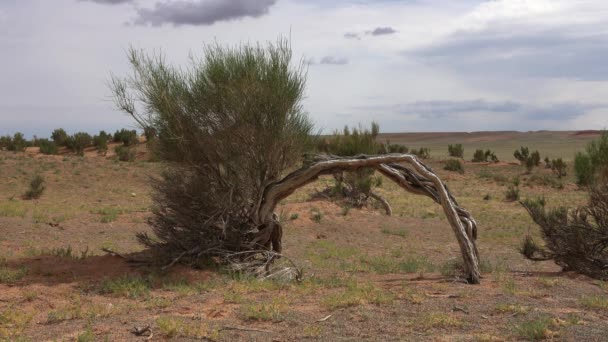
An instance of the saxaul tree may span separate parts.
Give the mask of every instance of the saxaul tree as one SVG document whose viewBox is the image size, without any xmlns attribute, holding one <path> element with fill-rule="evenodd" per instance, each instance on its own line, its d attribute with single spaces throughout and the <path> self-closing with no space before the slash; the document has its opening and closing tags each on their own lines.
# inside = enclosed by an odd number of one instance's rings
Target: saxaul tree
<svg viewBox="0 0 608 342">
<path fill-rule="evenodd" d="M 117 106 L 134 118 L 145 131 L 153 133 L 155 154 L 166 166 L 161 178 L 154 181 L 154 214 L 150 221 L 155 236 L 139 233 L 138 240 L 149 248 L 157 261 L 170 265 L 181 262 L 193 264 L 209 256 L 241 255 L 269 251 L 278 255 L 282 250 L 282 226 L 275 212 L 277 204 L 296 190 L 321 176 L 369 168 L 377 170 L 409 192 L 430 197 L 442 206 L 460 246 L 465 265 L 465 273 L 469 282 L 478 283 L 480 279 L 476 241 L 477 229 L 475 221 L 465 209 L 461 208 L 440 179 L 414 155 L 396 154 L 349 157 L 323 156 L 310 156 L 299 169 L 283 177 L 285 170 L 300 161 L 303 153 L 309 149 L 314 127 L 301 106 L 305 83 L 305 62 L 294 63 L 288 42 L 281 39 L 274 44 L 243 45 L 229 48 L 217 45 L 206 46 L 204 57 L 193 60 L 187 69 L 168 65 L 161 54 L 150 55 L 134 49 L 128 51 L 133 73 L 123 78 L 113 76 L 110 85 Z"/>
</svg>

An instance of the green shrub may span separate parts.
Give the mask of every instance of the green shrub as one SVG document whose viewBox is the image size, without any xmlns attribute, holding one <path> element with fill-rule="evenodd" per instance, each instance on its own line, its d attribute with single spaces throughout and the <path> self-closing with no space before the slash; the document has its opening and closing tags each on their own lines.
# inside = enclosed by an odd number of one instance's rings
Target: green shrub
<svg viewBox="0 0 608 342">
<path fill-rule="evenodd" d="M 19 132 L 18 132 L 14 134 L 7 147 L 7 150 L 17 152 L 23 152 L 28 146 L 29 145 L 27 140 L 25 139 L 23 134 Z"/>
<path fill-rule="evenodd" d="M 30 182 L 29 188 L 24 195 L 24 198 L 29 200 L 30 199 L 38 199 L 42 194 L 45 189 L 44 180 L 44 178 L 40 175 L 36 175 Z"/>
<path fill-rule="evenodd" d="M 8 150 L 8 148 L 11 144 L 12 143 L 12 139 L 11 136 L 7 135 L 5 136 L 1 136 L 0 139 L 0 150 Z"/>
<path fill-rule="evenodd" d="M 529 159 L 529 151 L 528 147 L 521 146 L 520 149 L 515 151 L 514 153 L 514 157 L 518 160 L 519 160 L 522 165 L 525 165 L 527 160 Z"/>
<path fill-rule="evenodd" d="M 51 139 L 54 141 L 57 146 L 64 146 L 69 147 L 68 143 L 69 141 L 69 137 L 65 130 L 61 129 L 63 128 L 58 128 L 53 131 L 51 135 Z"/>
<path fill-rule="evenodd" d="M 578 185 L 592 185 L 598 177 L 601 181 L 608 181 L 608 131 L 603 131 L 599 139 L 590 142 L 586 147 L 585 152 L 578 152 L 575 157 L 575 163 L 574 167 Z"/>
<path fill-rule="evenodd" d="M 495 154 L 495 153 L 488 149 L 485 151 L 481 149 L 477 149 L 474 154 L 473 157 L 472 162 L 490 162 L 488 161 L 495 162 L 500 162 Z"/>
<path fill-rule="evenodd" d="M 452 171 L 460 173 L 460 174 L 464 174 L 465 170 L 462 164 L 459 160 L 455 159 L 451 159 L 446 162 L 446 163 L 444 167 L 444 170 Z"/>
<path fill-rule="evenodd" d="M 532 238 L 527 235 L 519 251 L 527 258 L 534 261 L 552 260 L 565 270 L 573 270 L 591 277 L 603 280 L 608 280 L 608 248 L 606 242 L 608 238 L 608 183 L 591 187 L 589 191 L 588 205 L 572 209 L 561 207 L 549 210 L 544 209 L 546 204 L 544 198 L 533 200 L 526 200 L 521 203 L 528 212 L 536 224 L 540 227 L 541 235 L 545 243 L 542 247 L 536 244 Z"/>
<path fill-rule="evenodd" d="M 383 145 L 381 151 L 380 149 L 379 153 L 408 153 L 409 150 L 407 146 L 400 144 L 393 144 L 388 139 L 384 145 Z"/>
<path fill-rule="evenodd" d="M 92 138 L 89 133 L 83 132 L 79 132 L 68 138 L 68 145 L 70 149 L 78 155 L 84 155 L 84 149 L 92 145 Z"/>
<path fill-rule="evenodd" d="M 448 147 L 448 155 L 452 157 L 463 158 L 464 153 L 464 149 L 462 144 L 458 144 L 452 145 L 451 143 Z"/>
<path fill-rule="evenodd" d="M 93 146 L 95 146 L 100 154 L 105 155 L 108 149 L 108 143 L 107 145 L 108 140 L 112 139 L 111 135 L 102 130 L 103 131 L 100 131 L 99 135 L 95 135 L 93 138 Z"/>
<path fill-rule="evenodd" d="M 563 158 L 559 158 L 551 161 L 551 170 L 559 177 L 557 178 L 561 178 L 567 175 L 567 164 L 561 159 Z"/>
<path fill-rule="evenodd" d="M 139 142 L 137 132 L 138 131 L 134 130 L 120 129 L 122 130 L 118 130 L 114 133 L 113 140 L 115 142 L 119 142 L 126 146 L 129 146 L 137 144 Z"/>
<path fill-rule="evenodd" d="M 430 152 L 431 152 L 430 148 L 429 148 L 422 147 L 417 150 L 412 150 L 411 153 L 415 155 L 419 158 L 424 159 L 429 159 L 430 157 Z"/>
<path fill-rule="evenodd" d="M 135 160 L 136 154 L 134 149 L 130 147 L 124 145 L 120 145 L 115 147 L 115 152 L 118 158 L 118 160 L 123 161 L 130 162 Z"/>
<path fill-rule="evenodd" d="M 51 141 L 47 139 L 38 139 L 37 142 L 40 148 L 40 152 L 43 154 L 50 155 L 54 155 L 58 153 L 58 148 L 54 141 Z"/>
</svg>

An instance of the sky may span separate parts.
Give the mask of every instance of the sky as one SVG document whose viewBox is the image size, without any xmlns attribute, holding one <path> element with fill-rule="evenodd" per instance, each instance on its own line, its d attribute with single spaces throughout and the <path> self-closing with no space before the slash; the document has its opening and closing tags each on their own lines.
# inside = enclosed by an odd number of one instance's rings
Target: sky
<svg viewBox="0 0 608 342">
<path fill-rule="evenodd" d="M 170 63 L 185 66 L 190 55 L 201 55 L 204 44 L 217 42 L 226 45 L 274 41 L 280 36 L 290 37 L 294 56 L 309 62 L 304 107 L 319 129 L 327 133 L 346 125 L 368 124 L 373 120 L 378 122 L 382 132 L 603 129 L 608 127 L 608 0 L 332 0 L 0 0 L 0 136 L 20 131 L 29 136 L 47 137 L 54 128 L 64 127 L 68 132 L 110 130 L 137 127 L 129 116 L 115 109 L 107 83 L 112 73 L 123 77 L 130 72 L 126 51 L 131 46 L 149 51 L 162 51 Z"/>
</svg>

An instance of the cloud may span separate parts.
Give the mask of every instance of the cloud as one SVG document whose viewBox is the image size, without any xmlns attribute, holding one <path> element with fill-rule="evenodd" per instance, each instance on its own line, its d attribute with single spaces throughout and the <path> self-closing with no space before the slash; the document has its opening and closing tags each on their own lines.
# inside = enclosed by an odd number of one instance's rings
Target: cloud
<svg viewBox="0 0 608 342">
<path fill-rule="evenodd" d="M 172 24 L 176 26 L 185 25 L 211 25 L 219 21 L 224 21 L 235 20 L 246 17 L 259 17 L 269 13 L 269 8 L 275 4 L 277 0 L 209 0 L 187 1 L 183 0 L 173 1 L 166 1 L 156 3 L 153 8 L 141 8 L 137 10 L 137 17 L 134 24 L 158 26 L 165 24 Z"/>
<path fill-rule="evenodd" d="M 93 2 L 101 4 L 109 4 L 111 5 L 128 3 L 132 3 L 135 1 L 133 0 L 80 0 L 78 1 L 85 2 Z"/>
<path fill-rule="evenodd" d="M 449 123 L 451 119 L 455 121 L 463 117 L 472 118 L 491 117 L 499 121 L 512 120 L 527 124 L 542 121 L 552 121 L 556 123 L 575 119 L 595 109 L 608 108 L 608 104 L 571 102 L 553 103 L 540 105 L 514 101 L 492 101 L 481 99 L 473 100 L 440 100 L 418 101 L 400 104 L 359 107 L 354 109 L 410 116 L 425 120 L 438 120 Z"/>
<path fill-rule="evenodd" d="M 361 39 L 360 34 L 353 32 L 348 32 L 344 34 L 344 38 L 349 39 L 354 39 L 359 40 Z"/>
<path fill-rule="evenodd" d="M 460 19 L 458 26 L 445 36 L 425 46 L 405 52 L 406 56 L 412 57 L 425 64 L 435 67 L 454 70 L 463 74 L 475 76 L 497 75 L 503 77 L 521 77 L 564 78 L 582 80 L 608 80 L 608 66 L 605 62 L 608 58 L 608 32 L 601 16 L 608 8 L 606 2 L 596 2 L 580 3 L 564 1 L 548 1 L 528 2 L 500 0 L 481 4 L 472 12 Z"/>
<path fill-rule="evenodd" d="M 333 65 L 344 65 L 349 63 L 348 59 L 344 57 L 325 56 L 321 59 L 320 64 Z"/>
<path fill-rule="evenodd" d="M 396 30 L 391 27 L 378 27 L 373 30 L 369 31 L 366 32 L 366 34 L 374 36 L 387 35 L 393 34 L 397 32 Z"/>
</svg>

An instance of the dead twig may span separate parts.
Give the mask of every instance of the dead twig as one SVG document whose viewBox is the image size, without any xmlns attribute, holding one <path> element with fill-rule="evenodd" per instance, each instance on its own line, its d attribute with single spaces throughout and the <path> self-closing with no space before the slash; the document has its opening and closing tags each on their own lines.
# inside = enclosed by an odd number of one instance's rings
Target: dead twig
<svg viewBox="0 0 608 342">
<path fill-rule="evenodd" d="M 454 311 L 460 311 L 466 314 L 469 314 L 469 311 L 463 308 L 458 306 L 455 306 L 451 309 Z"/>
<path fill-rule="evenodd" d="M 218 330 L 227 330 L 246 331 L 257 332 L 270 333 L 274 333 L 273 331 L 265 330 L 261 329 L 249 328 L 240 327 L 228 326 L 223 326 Z"/>
<path fill-rule="evenodd" d="M 325 317 L 315 321 L 316 322 L 323 322 L 327 320 L 331 317 L 333 316 L 331 314 Z"/>
<path fill-rule="evenodd" d="M 152 339 L 153 335 L 153 333 L 151 327 L 148 325 L 144 327 L 134 327 L 130 332 L 135 335 L 138 336 L 145 336 L 146 338 L 146 340 L 148 340 Z M 146 334 L 150 334 L 148 335 L 146 337 Z"/>
</svg>

